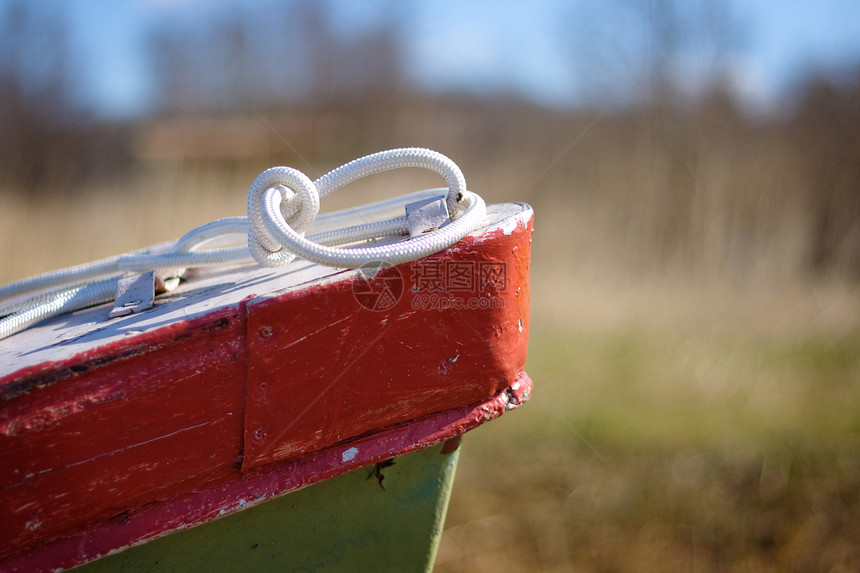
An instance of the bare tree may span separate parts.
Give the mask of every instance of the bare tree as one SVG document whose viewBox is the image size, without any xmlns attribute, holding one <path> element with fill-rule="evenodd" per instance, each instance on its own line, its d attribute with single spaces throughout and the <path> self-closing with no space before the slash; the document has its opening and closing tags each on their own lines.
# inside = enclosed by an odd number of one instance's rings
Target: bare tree
<svg viewBox="0 0 860 573">
<path fill-rule="evenodd" d="M 0 162 L 0 178 L 15 185 L 30 187 L 57 176 L 57 172 L 64 169 L 63 163 L 68 162 L 69 142 L 62 135 L 63 124 L 68 123 L 74 110 L 70 93 L 68 45 L 62 14 L 46 9 L 41 5 L 16 0 L 7 3 L 0 15 Z"/>
<path fill-rule="evenodd" d="M 813 271 L 822 272 L 836 270 L 845 272 L 860 280 L 860 82 L 854 80 L 853 85 L 839 86 L 819 78 L 810 80 L 795 123 L 795 139 L 798 155 L 802 160 L 810 209 L 813 218 L 809 258 Z M 860 70 L 854 76 L 860 79 Z"/>
<path fill-rule="evenodd" d="M 695 82 L 710 88 L 723 79 L 728 59 L 742 44 L 742 25 L 729 5 L 701 0 L 611 0 L 584 6 L 578 5 L 569 9 L 557 30 L 560 49 L 569 55 L 570 68 L 582 90 L 594 101 L 613 102 L 619 105 L 671 106 L 677 104 L 679 96 L 688 85 Z"/>
<path fill-rule="evenodd" d="M 358 37 L 346 39 L 339 37 L 332 24 L 329 4 L 325 2 L 287 2 L 271 5 L 266 12 L 256 12 L 246 7 L 234 7 L 211 18 L 197 21 L 197 29 L 179 28 L 167 23 L 157 26 L 152 35 L 152 67 L 163 110 L 174 112 L 229 110 L 277 107 L 300 101 L 312 106 L 369 94 L 391 94 L 404 87 L 406 74 L 400 57 L 399 18 L 403 12 L 397 9 L 381 12 L 378 25 Z"/>
</svg>

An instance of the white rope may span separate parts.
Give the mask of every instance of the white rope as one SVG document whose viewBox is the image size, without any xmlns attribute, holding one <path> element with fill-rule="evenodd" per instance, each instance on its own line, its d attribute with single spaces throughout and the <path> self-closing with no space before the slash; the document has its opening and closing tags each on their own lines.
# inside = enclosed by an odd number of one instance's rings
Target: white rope
<svg viewBox="0 0 860 573">
<path fill-rule="evenodd" d="M 55 293 L 52 297 L 33 304 L 27 308 L 0 320 L 0 340 L 46 319 L 79 309 L 111 301 L 115 297 L 116 284 L 114 279 L 86 285 L 78 286 Z"/>
<path fill-rule="evenodd" d="M 217 220 L 193 229 L 177 241 L 31 277 L 0 287 L 0 340 L 50 317 L 113 300 L 117 279 L 128 274 L 154 270 L 162 277 L 182 277 L 188 268 L 256 263 L 272 267 L 286 265 L 296 257 L 320 264 L 343 268 L 355 268 L 378 261 L 396 264 L 418 259 L 449 247 L 476 229 L 486 213 L 485 203 L 479 196 L 467 190 L 463 174 L 454 162 L 442 154 L 423 148 L 404 148 L 386 151 L 359 158 L 336 169 L 313 181 L 299 171 L 288 167 L 275 167 L 262 172 L 252 184 L 248 194 L 247 217 L 233 217 Z M 451 221 L 440 228 L 406 240 L 376 246 L 358 246 L 360 242 L 387 237 L 409 235 L 403 208 L 408 203 L 440 194 L 438 190 L 421 191 L 371 204 L 318 216 L 321 198 L 350 183 L 373 174 L 407 167 L 428 169 L 441 175 L 447 183 L 447 204 Z M 311 229 L 317 233 L 304 236 Z"/>
</svg>

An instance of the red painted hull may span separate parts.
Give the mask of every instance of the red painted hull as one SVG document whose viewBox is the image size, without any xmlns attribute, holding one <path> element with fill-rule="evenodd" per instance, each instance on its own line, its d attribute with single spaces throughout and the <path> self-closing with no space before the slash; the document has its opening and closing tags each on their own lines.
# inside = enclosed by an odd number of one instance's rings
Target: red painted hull
<svg viewBox="0 0 860 573">
<path fill-rule="evenodd" d="M 133 319 L 94 329 L 56 345 L 74 347 L 74 351 L 54 352 L 53 359 L 27 364 L 25 351 L 17 353 L 23 365 L 9 364 L 0 373 L 0 570 L 38 570 L 73 566 L 129 545 L 199 523 L 328 477 L 455 436 L 527 399 L 532 384 L 523 371 L 527 347 L 529 292 L 528 283 L 532 212 L 524 206 L 516 216 L 495 223 L 436 256 L 380 271 L 369 283 L 357 279 L 357 271 L 332 273 L 295 288 L 270 290 L 267 275 L 238 288 L 235 277 L 212 288 L 214 304 L 181 320 L 152 321 L 138 330 Z M 182 291 L 161 305 L 184 305 Z M 362 288 L 394 298 L 366 298 Z M 90 310 L 98 324 L 107 308 Z"/>
</svg>

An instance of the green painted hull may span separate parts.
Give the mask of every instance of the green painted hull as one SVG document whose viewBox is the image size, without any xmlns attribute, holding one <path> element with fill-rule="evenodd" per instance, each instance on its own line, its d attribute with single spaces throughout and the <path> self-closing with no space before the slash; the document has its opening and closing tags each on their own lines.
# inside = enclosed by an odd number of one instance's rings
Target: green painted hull
<svg viewBox="0 0 860 573">
<path fill-rule="evenodd" d="M 74 570 L 83 573 L 135 571 L 140 572 L 295 572 L 428 571 L 432 569 L 443 526 L 460 449 L 442 454 L 443 445 L 439 445 L 395 458 L 393 466 L 383 467 L 371 466 L 355 470 L 200 526 L 179 532 L 98 560 Z"/>
</svg>

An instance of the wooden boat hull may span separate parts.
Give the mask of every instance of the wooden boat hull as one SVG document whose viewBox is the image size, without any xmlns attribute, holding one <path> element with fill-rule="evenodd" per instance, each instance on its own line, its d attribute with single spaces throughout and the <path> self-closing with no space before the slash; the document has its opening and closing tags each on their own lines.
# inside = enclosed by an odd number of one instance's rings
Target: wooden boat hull
<svg viewBox="0 0 860 573">
<path fill-rule="evenodd" d="M 526 400 L 532 384 L 524 372 L 528 330 L 528 276 L 533 217 L 528 205 L 490 206 L 485 226 L 446 251 L 419 261 L 380 269 L 373 277 L 359 271 L 339 271 L 297 261 L 284 270 L 242 269 L 202 273 L 145 313 L 109 320 L 106 306 L 59 318 L 8 339 L 0 350 L 0 450 L 0 565 L 5 570 L 44 570 L 71 567 L 174 531 L 198 525 L 342 473 L 450 439 Z"/>
</svg>

